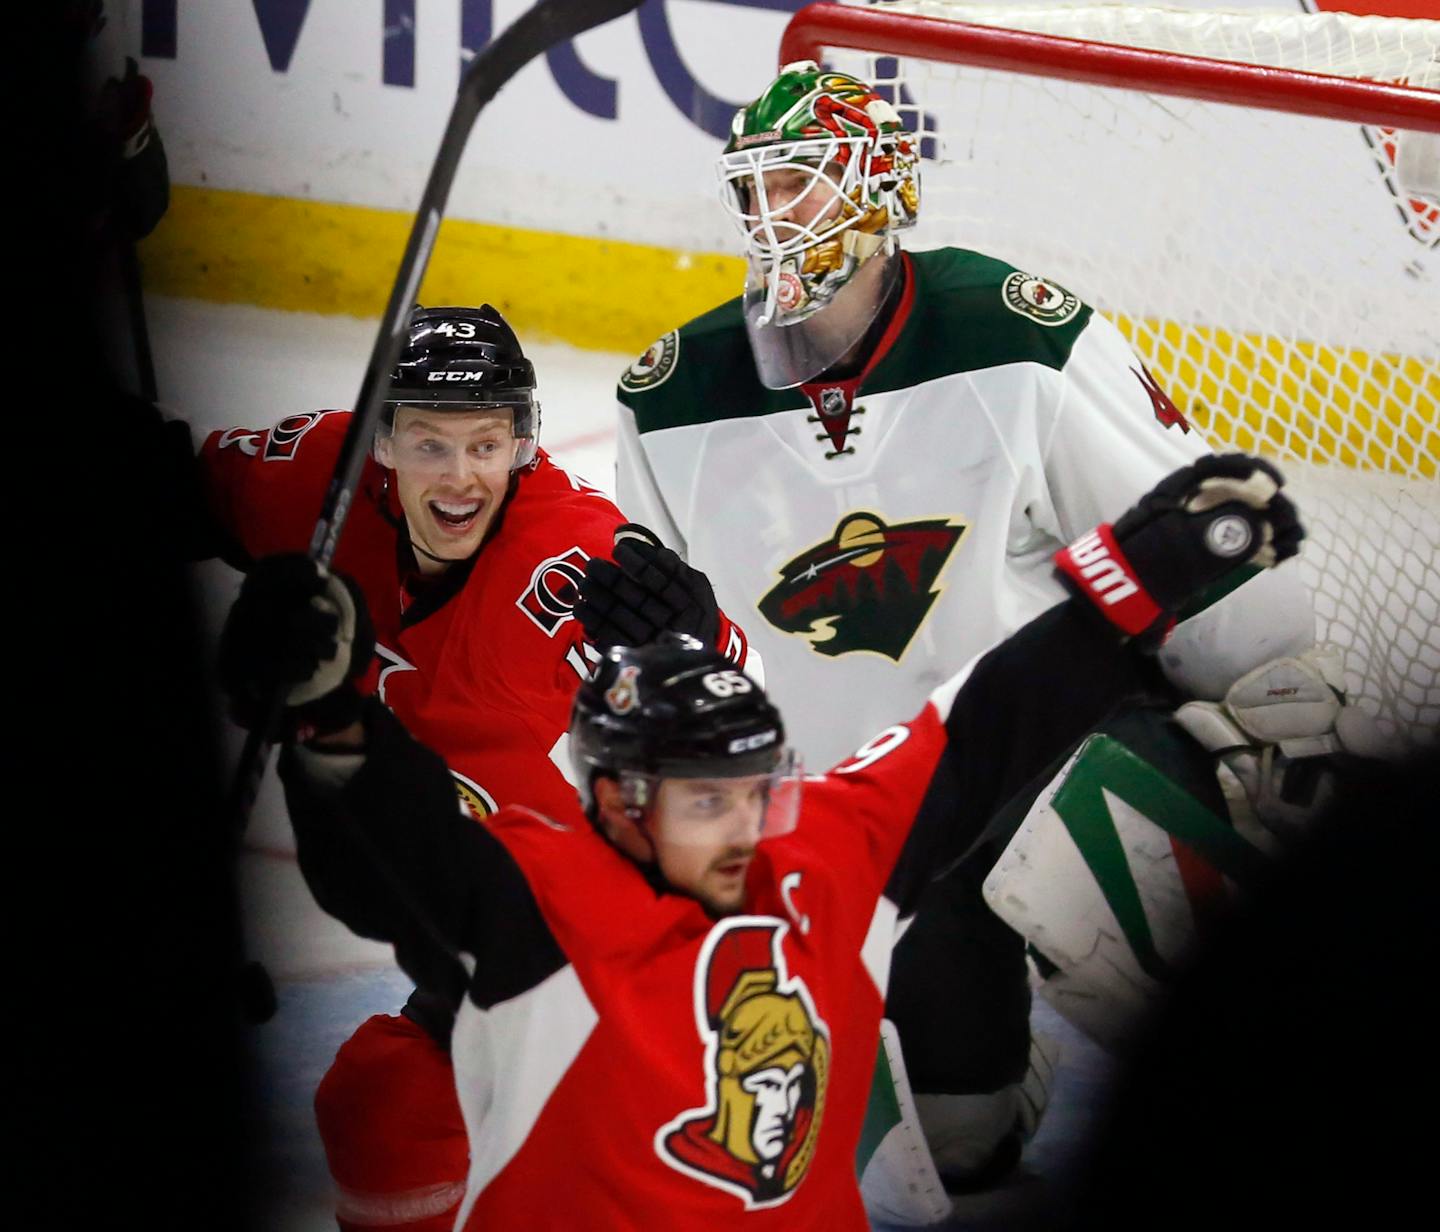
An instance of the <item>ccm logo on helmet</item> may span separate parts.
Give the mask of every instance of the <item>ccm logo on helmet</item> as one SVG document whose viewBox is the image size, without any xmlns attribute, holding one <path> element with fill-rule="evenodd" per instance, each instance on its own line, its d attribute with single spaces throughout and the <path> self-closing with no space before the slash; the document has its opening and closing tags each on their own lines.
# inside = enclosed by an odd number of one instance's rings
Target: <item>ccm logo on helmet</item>
<svg viewBox="0 0 1440 1232">
<path fill-rule="evenodd" d="M 483 381 L 487 375 L 485 371 L 454 371 L 450 372 L 433 372 L 427 374 L 427 382 L 476 382 Z"/>
<path fill-rule="evenodd" d="M 731 741 L 727 747 L 727 754 L 736 754 L 755 750 L 775 742 L 778 733 L 772 729 L 745 737 L 740 737 Z"/>
<path fill-rule="evenodd" d="M 584 576 L 584 568 L 590 557 L 580 547 L 574 546 L 565 552 L 542 561 L 533 572 L 529 587 L 517 600 L 517 606 L 549 637 L 553 637 L 563 624 L 573 619 L 573 607 L 578 598 L 578 587 Z"/>
</svg>

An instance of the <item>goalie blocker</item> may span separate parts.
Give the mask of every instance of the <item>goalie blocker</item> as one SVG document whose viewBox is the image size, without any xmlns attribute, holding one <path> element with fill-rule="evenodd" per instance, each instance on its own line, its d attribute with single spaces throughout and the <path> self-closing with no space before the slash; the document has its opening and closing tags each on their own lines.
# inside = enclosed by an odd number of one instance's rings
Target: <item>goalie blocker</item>
<svg viewBox="0 0 1440 1232">
<path fill-rule="evenodd" d="M 1184 745 L 1143 718 L 1118 734 L 1101 732 L 1086 739 L 1037 797 L 983 885 L 984 898 L 994 912 L 1027 941 L 1040 969 L 1042 996 L 1091 1038 L 1114 1051 L 1131 1041 L 1161 991 L 1238 890 L 1262 876 L 1268 857 L 1202 801 L 1213 795 Z M 1092 609 L 1152 653 L 1163 643 L 1195 577 L 1218 581 L 1241 560 L 1267 567 L 1294 554 L 1304 533 L 1294 507 L 1279 491 L 1284 481 L 1274 466 L 1243 454 L 1207 457 L 1165 479 L 1112 527 L 1102 525 L 1056 554 L 1056 567 L 1069 588 L 1086 599 Z"/>
</svg>

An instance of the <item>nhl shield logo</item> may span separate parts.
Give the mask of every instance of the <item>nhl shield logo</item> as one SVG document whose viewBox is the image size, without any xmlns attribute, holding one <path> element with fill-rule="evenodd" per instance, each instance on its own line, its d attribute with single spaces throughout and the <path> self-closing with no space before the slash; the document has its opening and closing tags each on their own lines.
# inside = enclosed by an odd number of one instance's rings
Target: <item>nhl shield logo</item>
<svg viewBox="0 0 1440 1232">
<path fill-rule="evenodd" d="M 780 944 L 790 926 L 774 917 L 740 916 L 719 923 L 707 938 L 695 966 L 694 993 L 697 1027 L 704 1042 L 706 1106 L 685 1112 L 656 1131 L 654 1147 L 663 1162 L 698 1181 L 735 1195 L 748 1210 L 779 1205 L 790 1197 L 805 1178 L 815 1152 L 825 1102 L 830 1063 L 830 1036 L 802 979 L 789 978 Z"/>
<path fill-rule="evenodd" d="M 816 653 L 832 657 L 865 650 L 899 661 L 929 613 L 940 591 L 936 580 L 969 527 L 942 517 L 889 525 L 877 514 L 862 510 L 842 517 L 831 539 L 807 549 L 780 568 L 781 580 L 757 603 L 762 616 L 779 630 L 805 638 Z"/>
<path fill-rule="evenodd" d="M 848 402 L 843 388 L 837 387 L 827 387 L 820 392 L 819 414 L 826 417 L 832 417 L 845 413 L 848 409 Z"/>
</svg>

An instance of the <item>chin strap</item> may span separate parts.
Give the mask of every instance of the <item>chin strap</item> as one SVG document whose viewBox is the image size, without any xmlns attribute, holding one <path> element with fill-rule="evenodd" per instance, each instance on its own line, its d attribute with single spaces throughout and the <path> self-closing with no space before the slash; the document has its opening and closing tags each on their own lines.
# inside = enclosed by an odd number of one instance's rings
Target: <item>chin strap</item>
<svg viewBox="0 0 1440 1232">
<path fill-rule="evenodd" d="M 429 552 L 418 544 L 411 538 L 409 542 L 412 549 L 422 555 L 436 562 L 449 566 L 459 562 L 451 558 L 443 558 Z"/>
<path fill-rule="evenodd" d="M 408 523 L 404 516 L 395 514 L 389 507 L 388 501 L 389 485 L 389 471 L 387 470 L 382 478 L 380 491 L 377 495 L 377 505 L 381 518 L 399 534 L 404 536 L 412 550 L 438 563 L 449 565 L 457 563 L 453 560 L 439 557 L 429 552 L 414 541 L 410 535 Z"/>
</svg>

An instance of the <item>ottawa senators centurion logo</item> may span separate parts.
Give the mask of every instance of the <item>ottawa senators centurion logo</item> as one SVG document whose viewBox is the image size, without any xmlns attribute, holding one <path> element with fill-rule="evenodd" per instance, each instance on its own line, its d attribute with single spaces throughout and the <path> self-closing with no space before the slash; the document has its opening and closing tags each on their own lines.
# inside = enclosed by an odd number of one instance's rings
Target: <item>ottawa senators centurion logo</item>
<svg viewBox="0 0 1440 1232">
<path fill-rule="evenodd" d="M 770 917 L 740 916 L 719 923 L 706 940 L 695 968 L 695 1004 L 699 1033 L 705 1041 L 706 1107 L 687 1111 L 658 1130 L 653 1145 L 663 1161 L 684 1174 L 741 1198 L 746 1209 L 774 1206 L 787 1200 L 805 1177 L 814 1155 L 824 1107 L 830 1059 L 829 1030 L 818 1016 L 803 980 L 788 978 L 780 943 L 789 925 Z"/>
<path fill-rule="evenodd" d="M 758 603 L 759 612 L 776 628 L 805 638 L 817 653 L 832 657 L 856 651 L 875 652 L 899 661 L 939 595 L 936 579 L 969 527 L 944 518 L 920 520 L 888 526 L 878 514 L 864 511 L 848 514 L 838 523 L 832 538 L 801 553 L 781 567 L 781 580 Z"/>
<path fill-rule="evenodd" d="M 476 821 L 482 821 L 496 813 L 498 809 L 495 799 L 487 790 L 474 780 L 452 769 L 451 774 L 456 784 L 457 792 L 461 805 Z"/>
</svg>

